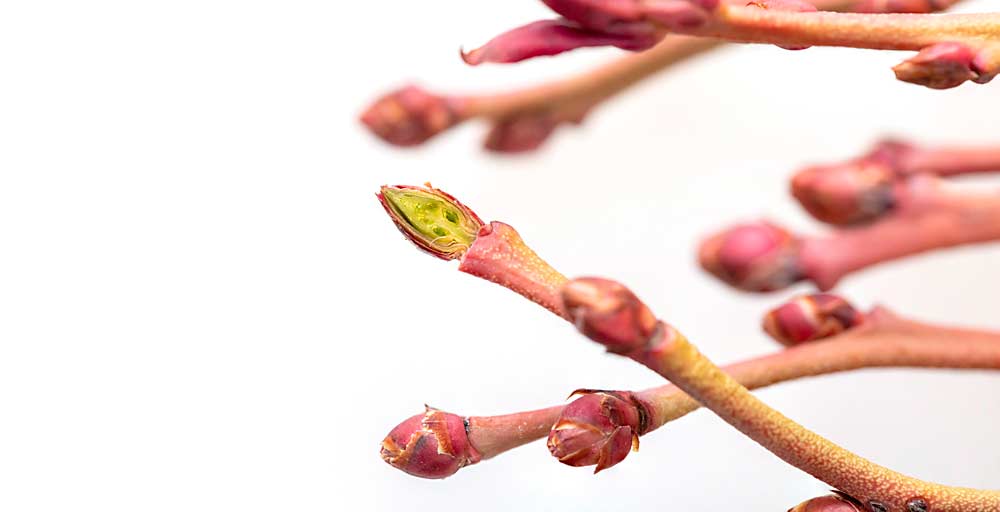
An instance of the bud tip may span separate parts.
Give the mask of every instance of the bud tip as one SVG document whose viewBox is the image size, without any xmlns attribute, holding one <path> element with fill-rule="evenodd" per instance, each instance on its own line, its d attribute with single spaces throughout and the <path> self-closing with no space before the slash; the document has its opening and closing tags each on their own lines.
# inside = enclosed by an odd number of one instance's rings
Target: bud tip
<svg viewBox="0 0 1000 512">
<path fill-rule="evenodd" d="M 449 260 L 461 258 L 476 239 L 480 230 L 484 224 L 476 214 L 452 196 L 441 190 L 433 188 L 429 183 L 424 187 L 406 185 L 382 186 L 377 196 L 381 204 L 396 226 L 407 238 L 421 249 L 441 259 Z"/>
</svg>

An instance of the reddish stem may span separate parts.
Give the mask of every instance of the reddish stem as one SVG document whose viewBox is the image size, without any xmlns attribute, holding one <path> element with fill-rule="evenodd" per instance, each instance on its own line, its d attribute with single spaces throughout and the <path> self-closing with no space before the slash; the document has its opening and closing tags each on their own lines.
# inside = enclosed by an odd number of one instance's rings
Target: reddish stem
<svg viewBox="0 0 1000 512">
<path fill-rule="evenodd" d="M 725 366 L 723 370 L 750 390 L 797 379 L 867 368 L 910 367 L 935 368 L 1000 369 L 1000 334 L 988 332 L 937 326 L 904 319 L 877 308 L 864 325 L 824 340 L 803 344 L 775 353 Z M 464 418 L 466 429 L 457 435 L 468 437 L 460 443 L 450 439 L 448 446 L 466 444 L 477 454 L 461 464 L 443 464 L 434 457 L 417 461 L 409 458 L 401 461 L 385 457 L 393 465 L 417 476 L 435 478 L 449 476 L 463 467 L 488 458 L 575 426 L 593 431 L 598 428 L 592 418 L 601 413 L 584 403 L 613 392 L 626 400 L 618 406 L 640 408 L 626 415 L 644 418 L 642 426 L 618 422 L 604 433 L 598 432 L 584 445 L 576 444 L 575 449 L 597 453 L 602 450 L 604 441 L 617 426 L 630 426 L 628 437 L 645 435 L 699 408 L 700 404 L 671 383 L 642 391 L 589 392 L 575 401 L 585 408 L 579 418 L 565 417 L 565 405 L 499 416 L 475 416 Z M 399 436 L 415 446 L 421 437 L 412 437 L 419 415 L 400 424 L 406 434 Z M 579 466 L 596 465 L 596 455 L 589 459 L 579 458 L 585 454 L 563 453 L 564 462 Z M 631 445 L 627 445 L 623 451 L 613 454 L 609 462 L 597 469 L 606 469 L 623 460 Z M 397 443 L 395 456 L 406 447 L 406 443 Z M 449 455 L 445 459 L 451 463 L 455 456 Z"/>
<path fill-rule="evenodd" d="M 688 31 L 692 35 L 712 36 L 734 41 L 776 44 L 787 46 L 835 46 L 885 50 L 906 50 L 917 51 L 941 42 L 963 42 L 973 46 L 986 46 L 1000 42 L 1000 14 L 955 14 L 932 16 L 921 14 L 872 14 L 817 12 L 798 12 L 742 7 L 724 4 L 706 25 Z"/>
<path fill-rule="evenodd" d="M 909 151 L 900 156 L 899 171 L 904 174 L 928 173 L 943 176 L 959 175 L 1000 171 L 1000 144 L 982 147 L 930 147 L 912 146 Z"/>
<path fill-rule="evenodd" d="M 462 259 L 458 270 L 501 285 L 546 308 L 556 314 L 565 317 L 559 298 L 558 291 L 567 279 L 542 259 L 529 247 L 512 227 L 501 222 L 493 221 L 481 229 L 478 236 Z"/>
<path fill-rule="evenodd" d="M 1000 70 L 1000 14 L 991 14 L 930 16 L 922 14 L 876 14 L 809 12 L 809 4 L 794 0 L 777 0 L 753 2 L 744 5 L 708 0 L 543 0 L 554 10 L 569 20 L 592 32 L 590 40 L 598 33 L 647 37 L 650 32 L 669 32 L 749 43 L 772 44 L 791 49 L 800 49 L 812 46 L 835 46 L 884 50 L 908 50 L 921 52 L 894 69 L 899 79 L 935 88 L 955 87 L 966 81 L 988 83 Z"/>
<path fill-rule="evenodd" d="M 770 223 L 747 224 L 730 229 L 708 239 L 701 246 L 699 257 L 702 266 L 712 274 L 735 287 L 749 291 L 771 291 L 783 288 L 799 280 L 812 280 L 820 290 L 828 290 L 848 274 L 882 263 L 933 250 L 1000 240 L 1000 193 L 974 194 L 951 190 L 938 179 L 925 175 L 918 175 L 896 185 L 893 191 L 894 206 L 876 222 L 867 225 L 836 230 L 830 235 L 819 237 L 797 237 Z"/>
<path fill-rule="evenodd" d="M 676 64 L 720 46 L 724 42 L 714 39 L 670 35 L 648 50 L 617 59 L 608 64 L 575 76 L 507 93 L 479 95 L 436 95 L 411 86 L 393 92 L 379 99 L 362 114 L 361 119 L 374 133 L 388 142 L 400 146 L 413 146 L 468 120 L 482 119 L 493 125 L 484 143 L 488 150 L 502 152 L 521 152 L 537 149 L 559 125 L 580 123 L 589 112 L 609 99 L 647 78 Z M 955 1 L 928 2 L 924 0 L 891 1 L 871 0 L 866 1 L 818 0 L 813 2 L 820 10 L 868 12 L 932 12 L 950 7 Z M 542 40 L 540 44 L 551 46 L 550 42 Z"/>
<path fill-rule="evenodd" d="M 897 207 L 880 221 L 867 226 L 839 230 L 826 237 L 802 239 L 799 264 L 804 274 L 823 290 L 830 289 L 846 275 L 875 265 L 932 250 L 1000 240 L 1000 193 L 976 195 L 951 191 L 932 178 L 916 177 L 906 184 L 899 194 Z"/>
<path fill-rule="evenodd" d="M 1000 512 L 1000 492 L 947 486 L 918 480 L 877 465 L 808 430 L 769 407 L 705 357 L 677 330 L 662 322 L 650 322 L 647 329 L 628 343 L 620 341 L 609 345 L 600 335 L 593 334 L 613 331 L 624 310 L 649 310 L 634 295 L 620 284 L 603 279 L 586 278 L 571 281 L 563 288 L 563 298 L 575 324 L 593 339 L 606 345 L 610 351 L 629 357 L 662 375 L 746 435 L 788 463 L 808 473 L 876 510 L 888 512 L 903 512 L 921 508 L 941 512 L 962 512 L 972 510 L 987 512 Z M 906 338 L 914 337 L 919 328 L 906 331 Z M 642 317 L 645 313 L 633 312 L 627 316 Z"/>
<path fill-rule="evenodd" d="M 796 173 L 791 182 L 791 193 L 809 213 L 819 220 L 836 225 L 846 225 L 870 222 L 884 215 L 893 208 L 898 200 L 894 195 L 897 185 L 918 174 L 929 174 L 943 176 L 1000 171 L 1000 146 L 972 147 L 924 147 L 893 140 L 885 140 L 861 157 L 838 163 L 810 166 Z"/>
</svg>

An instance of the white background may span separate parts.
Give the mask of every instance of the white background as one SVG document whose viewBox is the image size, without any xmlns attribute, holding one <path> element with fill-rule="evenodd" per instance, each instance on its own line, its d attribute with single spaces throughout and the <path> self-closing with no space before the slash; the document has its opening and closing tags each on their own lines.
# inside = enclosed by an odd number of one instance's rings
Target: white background
<svg viewBox="0 0 1000 512">
<path fill-rule="evenodd" d="M 559 465 L 539 442 L 436 482 L 411 478 L 388 467 L 378 456 L 379 442 L 392 426 L 427 403 L 462 414 L 496 414 L 556 404 L 574 387 L 641 388 L 659 384 L 658 377 L 628 361 L 608 356 L 551 314 L 496 286 L 469 277 L 407 245 L 387 220 L 372 195 L 382 183 L 433 183 L 471 204 L 485 219 L 505 220 L 562 273 L 608 275 L 627 283 L 720 363 L 776 349 L 757 329 L 760 314 L 789 295 L 749 296 L 730 291 L 698 270 L 693 253 L 700 237 L 732 222 L 766 216 L 807 232 L 821 231 L 786 196 L 786 179 L 798 166 L 854 156 L 881 135 L 896 134 L 927 142 L 997 142 L 1000 83 L 935 92 L 895 81 L 889 68 L 905 55 L 824 48 L 793 53 L 770 47 L 728 48 L 658 76 L 594 113 L 583 128 L 562 130 L 543 151 L 527 157 L 497 158 L 478 149 L 484 126 L 464 126 L 419 150 L 401 151 L 383 145 L 361 129 L 356 116 L 375 95 L 412 80 L 449 92 L 502 90 L 589 68 L 620 53 L 596 49 L 513 67 L 465 68 L 456 53 L 512 26 L 548 15 L 539 2 L 134 1 L 4 2 L 0 12 L 0 511 L 351 510 L 783 510 L 826 489 L 824 485 L 786 465 L 703 410 L 644 439 L 641 451 L 602 475 Z M 1000 488 L 999 377 L 985 372 L 871 370 L 778 386 L 760 395 L 793 418 L 869 458 L 920 478 L 969 486 Z M 998 329 L 999 246 L 946 251 L 873 270 L 846 280 L 839 291 L 865 307 L 879 301 L 917 319 Z M 969 2 L 966 11 L 997 9 L 996 2 Z"/>
</svg>

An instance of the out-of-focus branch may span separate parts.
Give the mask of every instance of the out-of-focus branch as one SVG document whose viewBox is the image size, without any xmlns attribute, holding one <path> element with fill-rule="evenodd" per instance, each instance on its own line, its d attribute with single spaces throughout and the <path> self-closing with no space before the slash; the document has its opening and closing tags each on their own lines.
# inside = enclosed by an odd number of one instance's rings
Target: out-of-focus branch
<svg viewBox="0 0 1000 512">
<path fill-rule="evenodd" d="M 513 153 L 535 150 L 560 126 L 578 124 L 599 105 L 648 77 L 721 45 L 720 40 L 670 35 L 645 51 L 622 57 L 598 68 L 575 76 L 511 92 L 481 95 L 454 95 L 438 94 L 410 85 L 383 96 L 366 109 L 360 119 L 373 133 L 391 144 L 404 147 L 420 145 L 438 134 L 466 121 L 480 119 L 492 125 L 483 145 L 490 151 Z M 462 55 L 469 62 L 499 61 L 507 62 L 533 56 L 553 54 L 573 47 L 572 28 L 557 20 L 527 25 L 523 31 L 501 36 L 480 48 Z M 816 0 L 815 5 L 823 10 L 843 10 L 868 13 L 887 12 L 923 13 L 937 11 L 951 6 L 958 0 Z M 616 44 L 599 38 L 577 38 L 577 42 L 584 41 L 588 44 Z M 619 47 L 630 48 L 624 42 Z"/>
<path fill-rule="evenodd" d="M 938 178 L 925 174 L 916 176 L 892 187 L 892 207 L 874 223 L 839 229 L 826 236 L 797 236 L 769 222 L 748 223 L 731 228 L 709 238 L 703 242 L 699 251 L 699 260 L 703 268 L 721 280 L 739 289 L 758 292 L 779 290 L 799 281 L 810 280 L 821 290 L 828 290 L 848 274 L 886 262 L 933 250 L 1000 240 L 1000 193 L 972 193 L 953 190 Z"/>
</svg>

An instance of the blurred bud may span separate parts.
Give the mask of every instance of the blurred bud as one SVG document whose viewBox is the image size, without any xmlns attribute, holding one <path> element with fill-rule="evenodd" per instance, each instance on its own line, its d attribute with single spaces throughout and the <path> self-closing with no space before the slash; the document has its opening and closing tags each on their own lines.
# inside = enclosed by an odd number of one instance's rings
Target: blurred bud
<svg viewBox="0 0 1000 512">
<path fill-rule="evenodd" d="M 475 213 L 450 195 L 427 184 L 427 188 L 407 185 L 383 186 L 377 196 L 383 207 L 399 230 L 412 242 L 424 251 L 442 259 L 449 260 L 461 258 L 476 239 L 483 223 Z"/>
<path fill-rule="evenodd" d="M 862 159 L 843 164 L 810 167 L 801 171 L 794 176 L 791 183 L 792 194 L 798 201 L 812 216 L 821 221 L 837 225 L 845 225 L 871 222 L 892 209 L 895 203 L 894 188 L 898 175 L 892 168 L 884 164 L 866 159 Z"/>
<path fill-rule="evenodd" d="M 934 89 L 947 89 L 956 87 L 967 81 L 981 81 L 982 78 L 974 63 L 977 56 L 975 51 L 967 45 L 960 43 L 939 43 L 922 49 L 917 55 L 892 68 L 897 78 L 903 81 L 925 86 Z"/>
<path fill-rule="evenodd" d="M 484 142 L 485 149 L 500 153 L 519 153 L 537 150 L 548 139 L 560 124 L 581 124 L 588 110 L 571 105 L 558 105 L 549 110 L 517 113 L 507 118 L 498 121 L 493 125 Z"/>
<path fill-rule="evenodd" d="M 788 512 L 860 512 L 864 509 L 861 504 L 850 498 L 845 495 L 837 494 L 810 499 L 789 510 Z"/>
<path fill-rule="evenodd" d="M 533 151 L 542 145 L 554 131 L 560 122 L 547 113 L 534 115 L 519 115 L 500 121 L 493 125 L 485 140 L 484 145 L 488 150 L 503 153 L 515 153 Z"/>
<path fill-rule="evenodd" d="M 630 392 L 579 390 L 573 393 L 582 395 L 565 407 L 549 435 L 547 444 L 550 452 L 564 464 L 577 467 L 596 465 L 595 473 L 611 467 L 625 459 L 630 451 L 638 448 L 638 438 L 646 429 L 647 416 L 644 406 L 638 403 Z"/>
<path fill-rule="evenodd" d="M 459 101 L 453 98 L 447 98 L 431 94 L 416 86 L 408 86 L 384 96 L 371 105 L 361 116 L 361 121 L 376 135 L 388 143 L 399 146 L 413 146 L 421 144 L 457 123 L 460 119 L 457 109 Z"/>
<path fill-rule="evenodd" d="M 661 26 L 670 29 L 691 28 L 701 25 L 709 18 L 710 12 L 719 4 L 718 0 L 542 0 L 552 10 L 583 27 L 610 34 L 644 35 L 658 32 Z"/>
<path fill-rule="evenodd" d="M 831 294 L 817 293 L 796 298 L 771 311 L 764 317 L 763 328 L 772 338 L 786 346 L 792 346 L 802 343 L 831 337 L 864 323 L 865 317 L 848 302 L 841 297 Z"/>
<path fill-rule="evenodd" d="M 630 51 L 641 51 L 653 46 L 662 38 L 655 33 L 623 34 L 606 33 L 581 27 L 571 21 L 563 19 L 539 21 L 508 31 L 494 38 L 481 47 L 461 54 L 462 58 L 467 64 L 474 65 L 485 63 L 514 63 L 537 57 L 555 55 L 579 48 L 588 47 L 611 46 Z"/>
<path fill-rule="evenodd" d="M 456 415 L 427 407 L 425 413 L 416 415 L 408 419 L 392 430 L 382 443 L 381 454 L 383 459 L 392 466 L 414 476 L 431 479 L 445 478 L 454 474 L 463 467 L 480 461 L 481 457 L 469 442 L 464 419 Z"/>
<path fill-rule="evenodd" d="M 629 289 L 617 282 L 601 278 L 586 277 L 572 280 L 563 286 L 561 291 L 563 306 L 570 319 L 582 333 L 592 340 L 605 345 L 610 352 L 619 353 L 626 353 L 644 345 L 652 336 L 656 329 L 658 322 L 648 307 L 639 300 Z"/>
<path fill-rule="evenodd" d="M 699 260 L 702 267 L 711 274 L 734 287 L 747 291 L 759 292 L 772 291 L 784 288 L 799 280 L 803 277 L 798 265 L 799 243 L 797 239 L 785 230 L 767 222 L 759 222 L 735 226 L 702 242 L 699 252 Z"/>
<path fill-rule="evenodd" d="M 899 140 L 888 138 L 880 141 L 862 158 L 862 160 L 883 165 L 889 168 L 896 174 L 904 174 L 907 170 L 906 159 L 918 149 L 912 144 Z"/>
</svg>

